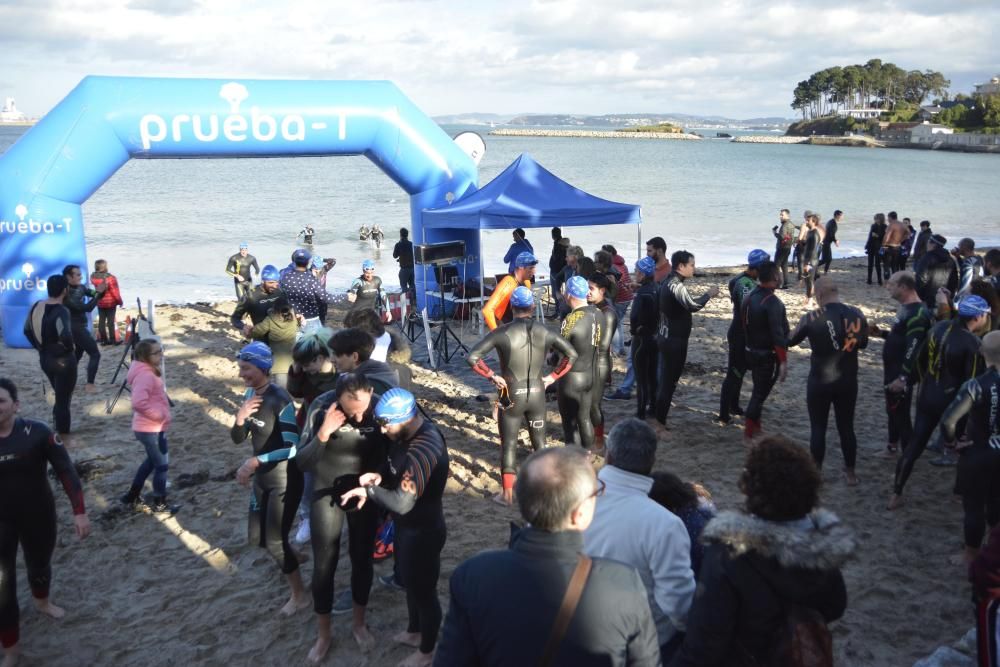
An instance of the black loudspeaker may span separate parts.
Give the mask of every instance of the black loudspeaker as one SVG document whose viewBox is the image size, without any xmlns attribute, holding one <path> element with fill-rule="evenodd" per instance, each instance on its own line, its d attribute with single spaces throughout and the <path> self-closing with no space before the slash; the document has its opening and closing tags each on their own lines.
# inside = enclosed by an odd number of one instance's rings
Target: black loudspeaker
<svg viewBox="0 0 1000 667">
<path fill-rule="evenodd" d="M 459 259 L 464 259 L 466 254 L 465 247 L 465 242 L 461 240 L 438 243 L 419 245 L 414 246 L 414 262 L 418 264 L 425 264 L 429 265 L 449 263 Z"/>
</svg>

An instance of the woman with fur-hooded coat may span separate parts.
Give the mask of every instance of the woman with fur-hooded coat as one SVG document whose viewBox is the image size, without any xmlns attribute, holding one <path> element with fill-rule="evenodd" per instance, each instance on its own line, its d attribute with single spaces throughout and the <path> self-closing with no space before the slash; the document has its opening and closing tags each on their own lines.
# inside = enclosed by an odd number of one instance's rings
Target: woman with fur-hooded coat
<svg viewBox="0 0 1000 667">
<path fill-rule="evenodd" d="M 750 451 L 739 486 L 747 496 L 746 513 L 723 511 L 706 526 L 701 540 L 707 545 L 683 645 L 671 663 L 671 667 L 723 665 L 730 666 L 767 664 L 785 624 L 787 602 L 818 611 L 827 623 L 842 617 L 847 605 L 846 586 L 840 569 L 855 549 L 852 534 L 831 512 L 817 508 L 820 477 L 807 449 L 779 436 L 765 438 Z"/>
</svg>

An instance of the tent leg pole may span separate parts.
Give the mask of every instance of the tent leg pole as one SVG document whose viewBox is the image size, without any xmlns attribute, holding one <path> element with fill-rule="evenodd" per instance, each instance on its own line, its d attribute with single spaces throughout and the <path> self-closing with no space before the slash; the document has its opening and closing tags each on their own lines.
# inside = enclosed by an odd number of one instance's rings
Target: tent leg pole
<svg viewBox="0 0 1000 667">
<path fill-rule="evenodd" d="M 483 323 L 481 310 L 485 302 L 484 264 L 483 257 L 483 249 L 482 232 L 481 228 L 477 231 L 479 242 L 479 259 L 480 281 L 480 312 L 476 317 L 476 335 L 482 335 L 482 325 Z"/>
</svg>

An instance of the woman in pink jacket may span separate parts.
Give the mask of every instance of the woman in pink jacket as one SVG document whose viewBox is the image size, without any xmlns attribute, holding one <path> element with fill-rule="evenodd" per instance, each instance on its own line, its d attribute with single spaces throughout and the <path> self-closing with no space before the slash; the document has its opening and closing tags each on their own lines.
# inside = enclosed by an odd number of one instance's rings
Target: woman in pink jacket
<svg viewBox="0 0 1000 667">
<path fill-rule="evenodd" d="M 131 388 L 131 398 L 133 410 L 132 428 L 137 439 L 145 448 L 146 458 L 138 469 L 128 492 L 120 498 L 122 503 L 133 506 L 140 503 L 140 494 L 149 475 L 153 473 L 153 495 L 150 507 L 154 512 L 174 513 L 177 509 L 167 504 L 166 495 L 168 464 L 168 449 L 166 432 L 171 420 L 169 400 L 161 376 L 162 347 L 158 341 L 143 339 L 135 347 L 135 358 L 129 369 L 127 380 Z"/>
</svg>

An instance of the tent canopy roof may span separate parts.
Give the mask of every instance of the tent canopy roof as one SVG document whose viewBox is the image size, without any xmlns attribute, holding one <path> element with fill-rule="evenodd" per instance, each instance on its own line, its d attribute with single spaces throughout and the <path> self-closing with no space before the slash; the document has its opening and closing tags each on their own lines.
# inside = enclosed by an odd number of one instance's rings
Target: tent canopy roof
<svg viewBox="0 0 1000 667">
<path fill-rule="evenodd" d="M 601 225 L 614 224 L 638 224 L 640 220 L 640 206 L 605 200 L 587 193 L 567 183 L 543 167 L 527 154 L 522 154 L 490 183 L 444 208 L 422 210 L 422 223 L 425 228 L 499 229 Z"/>
</svg>

